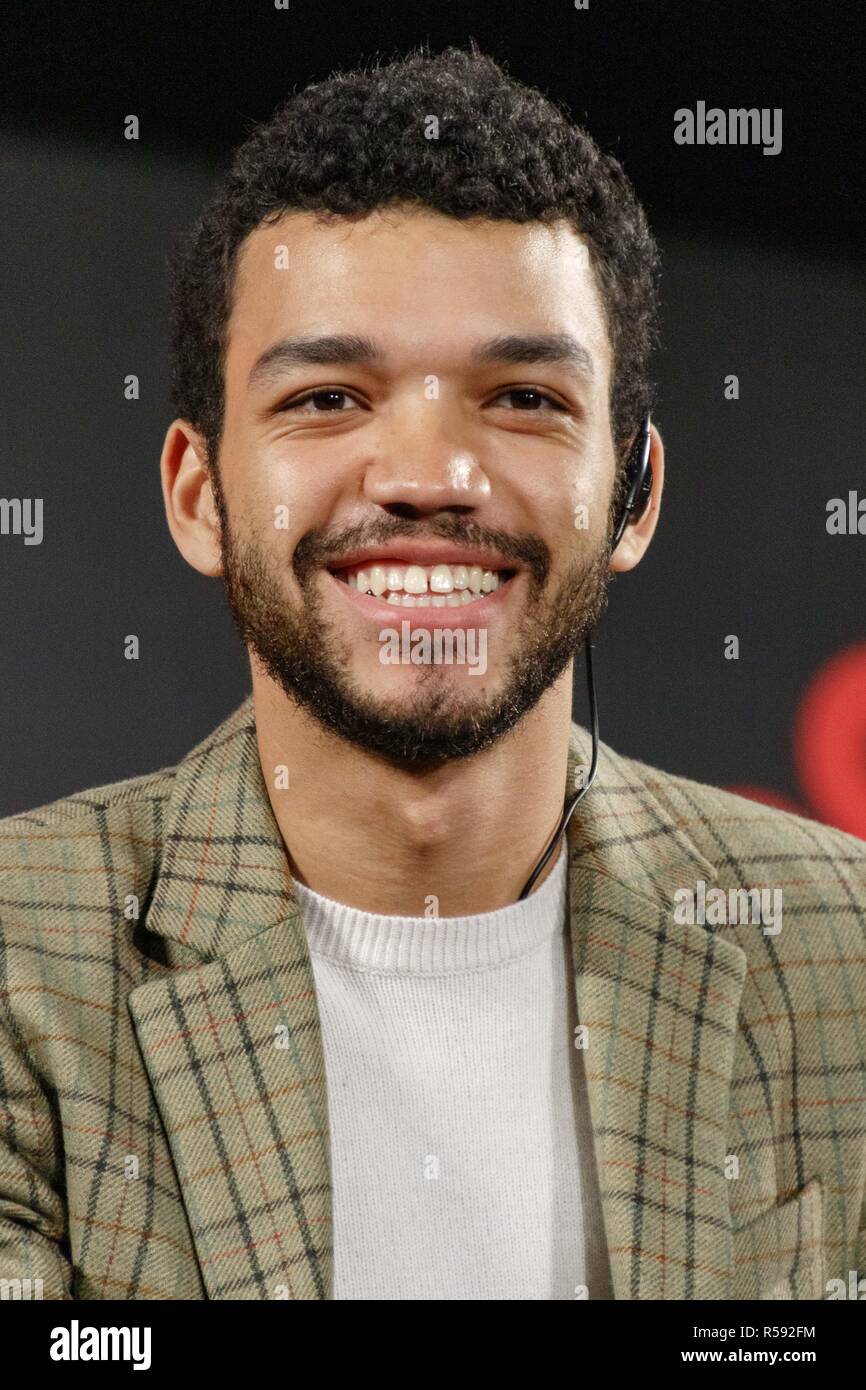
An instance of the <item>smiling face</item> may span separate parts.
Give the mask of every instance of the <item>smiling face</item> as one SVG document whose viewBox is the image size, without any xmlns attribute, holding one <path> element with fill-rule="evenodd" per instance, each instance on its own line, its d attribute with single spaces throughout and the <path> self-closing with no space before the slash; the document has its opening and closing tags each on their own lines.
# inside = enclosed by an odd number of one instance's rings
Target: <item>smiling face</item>
<svg viewBox="0 0 866 1390">
<path fill-rule="evenodd" d="M 603 609 L 608 579 L 609 510 L 616 466 L 608 409 L 611 361 L 603 310 L 584 246 L 571 228 L 475 219 L 461 222 L 426 210 L 391 208 L 355 220 L 294 213 L 252 232 L 240 254 L 226 358 L 225 408 L 216 499 L 222 530 L 222 564 L 230 607 L 254 657 L 287 694 L 338 735 L 386 756 L 411 761 L 470 755 L 511 729 L 562 673 Z M 421 659 L 393 660 L 393 636 L 405 632 Z M 449 629 L 452 660 L 435 660 L 435 629 Z M 459 654 L 484 649 L 484 670 Z"/>
</svg>

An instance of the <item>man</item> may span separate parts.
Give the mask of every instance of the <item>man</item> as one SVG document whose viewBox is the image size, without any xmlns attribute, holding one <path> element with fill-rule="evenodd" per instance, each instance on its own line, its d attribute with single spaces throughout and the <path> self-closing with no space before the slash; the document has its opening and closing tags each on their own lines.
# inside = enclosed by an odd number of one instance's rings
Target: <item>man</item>
<svg viewBox="0 0 866 1390">
<path fill-rule="evenodd" d="M 863 924 L 865 846 L 851 837 L 652 769 L 601 746 L 597 776 L 560 837 L 562 811 L 587 784 L 592 740 L 571 722 L 573 658 L 600 618 L 611 573 L 633 570 L 649 546 L 660 512 L 664 447 L 652 427 L 650 501 L 622 514 L 652 390 L 646 372 L 655 334 L 656 249 L 623 171 L 556 109 L 474 50 L 411 58 L 308 87 L 252 133 L 173 265 L 175 408 L 160 462 L 168 526 L 187 562 L 222 579 L 251 660 L 252 697 L 175 768 L 87 792 L 2 823 L 3 996 L 0 1275 L 42 1283 L 43 1297 L 86 1299 L 817 1299 L 866 1265 L 864 1069 L 866 1054 Z"/>
</svg>

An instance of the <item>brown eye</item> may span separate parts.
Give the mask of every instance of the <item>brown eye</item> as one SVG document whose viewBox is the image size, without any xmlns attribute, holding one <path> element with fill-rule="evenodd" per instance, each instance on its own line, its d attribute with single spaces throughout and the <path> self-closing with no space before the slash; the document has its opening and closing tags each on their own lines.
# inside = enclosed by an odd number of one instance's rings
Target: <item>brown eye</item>
<svg viewBox="0 0 866 1390">
<path fill-rule="evenodd" d="M 312 413 L 342 413 L 341 400 L 351 400 L 346 391 L 335 388 L 326 388 L 306 393 L 304 396 L 286 402 L 280 407 L 280 411 L 294 411 L 316 402 L 316 408 Z"/>
<path fill-rule="evenodd" d="M 561 411 L 565 409 L 563 405 L 546 393 L 534 388 L 509 388 L 496 399 L 502 399 L 506 397 L 519 398 L 520 404 L 515 408 L 527 411 L 538 411 L 544 402 L 554 409 Z"/>
</svg>

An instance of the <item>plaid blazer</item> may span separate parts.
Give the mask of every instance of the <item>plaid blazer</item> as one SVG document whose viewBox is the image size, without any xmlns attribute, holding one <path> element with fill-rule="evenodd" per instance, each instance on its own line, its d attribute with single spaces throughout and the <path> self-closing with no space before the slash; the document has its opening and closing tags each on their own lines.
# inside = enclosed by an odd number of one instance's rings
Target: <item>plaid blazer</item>
<svg viewBox="0 0 866 1390">
<path fill-rule="evenodd" d="M 81 793 L 0 823 L 0 1278 L 53 1299 L 327 1299 L 332 1297 L 331 1191 L 326 1080 L 313 974 L 287 862 L 261 775 L 251 699 L 174 768 Z M 601 746 L 598 781 L 572 821 L 568 841 L 568 898 L 578 1020 L 587 1028 L 586 1075 L 614 1293 L 617 1299 L 803 1299 L 829 1297 L 827 1280 L 866 1276 L 866 844 L 834 830 L 647 767 Z M 724 889 L 782 889 L 783 928 L 681 921 L 674 895 L 702 883 Z M 588 762 L 588 734 L 573 725 L 568 778 Z"/>
</svg>

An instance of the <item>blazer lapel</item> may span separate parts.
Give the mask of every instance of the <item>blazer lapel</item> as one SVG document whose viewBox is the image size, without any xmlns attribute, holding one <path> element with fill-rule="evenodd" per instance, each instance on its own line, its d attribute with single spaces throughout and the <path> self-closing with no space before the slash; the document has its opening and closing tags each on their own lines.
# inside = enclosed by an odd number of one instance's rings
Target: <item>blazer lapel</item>
<svg viewBox="0 0 866 1390">
<path fill-rule="evenodd" d="M 198 961 L 131 990 L 128 1001 L 144 1061 L 169 1142 L 204 1283 L 211 1299 L 328 1299 L 332 1288 L 331 1193 L 324 1061 L 312 968 L 281 839 L 270 808 L 258 758 L 251 700 L 181 763 L 166 816 L 163 858 L 145 927 L 168 941 L 171 958 Z"/>
<path fill-rule="evenodd" d="M 568 835 L 569 907 L 578 1021 L 586 1030 L 585 1068 L 614 1294 L 617 1299 L 709 1299 L 726 1297 L 733 1258 L 728 1180 L 725 1175 L 727 1118 L 739 1003 L 746 970 L 746 953 L 706 928 L 674 921 L 673 896 L 677 889 L 695 890 L 699 879 L 710 885 L 717 871 L 684 835 L 636 770 L 602 745 L 598 779 L 573 816 Z M 568 786 L 575 786 L 575 769 L 589 765 L 588 733 L 573 727 Z"/>
</svg>

